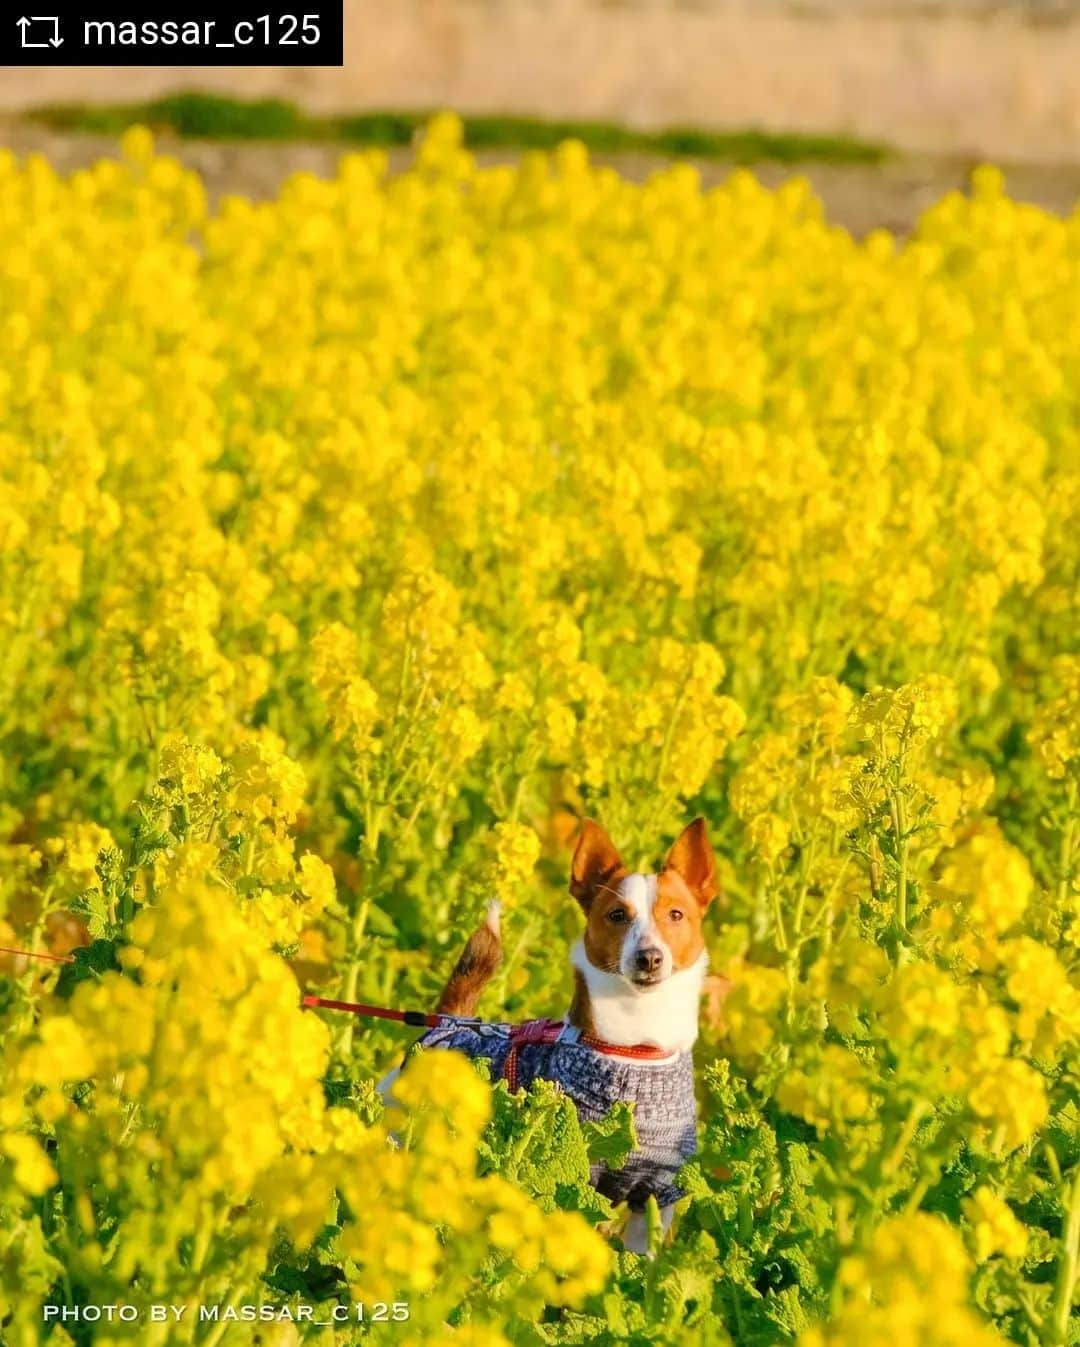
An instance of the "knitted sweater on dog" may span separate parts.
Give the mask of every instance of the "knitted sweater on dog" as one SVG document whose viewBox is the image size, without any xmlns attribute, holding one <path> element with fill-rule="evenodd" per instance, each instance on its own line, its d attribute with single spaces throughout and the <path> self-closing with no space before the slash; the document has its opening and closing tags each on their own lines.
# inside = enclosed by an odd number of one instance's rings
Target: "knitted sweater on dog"
<svg viewBox="0 0 1080 1347">
<path fill-rule="evenodd" d="M 696 1106 L 691 1053 L 684 1051 L 659 1060 L 642 1060 L 605 1054 L 575 1040 L 577 1031 L 566 1025 L 556 1042 L 523 1042 L 517 1047 L 513 1070 L 516 1085 L 527 1089 L 537 1078 L 556 1082 L 575 1103 L 581 1122 L 601 1121 L 620 1100 L 634 1105 L 635 1129 L 639 1145 L 619 1170 L 602 1164 L 592 1166 L 592 1184 L 612 1202 L 626 1201 L 632 1209 L 640 1210 L 652 1194 L 663 1208 L 683 1196 L 673 1178 L 696 1149 Z M 448 1024 L 424 1033 L 415 1047 L 455 1049 L 470 1057 L 488 1059 L 494 1080 L 505 1075 L 511 1048 L 511 1025 Z"/>
</svg>

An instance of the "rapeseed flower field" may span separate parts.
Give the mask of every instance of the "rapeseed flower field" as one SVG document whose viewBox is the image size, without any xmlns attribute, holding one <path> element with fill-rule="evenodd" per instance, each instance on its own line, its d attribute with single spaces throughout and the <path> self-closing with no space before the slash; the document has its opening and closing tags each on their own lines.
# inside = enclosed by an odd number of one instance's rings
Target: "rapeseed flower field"
<svg viewBox="0 0 1080 1347">
<path fill-rule="evenodd" d="M 633 186 L 573 144 L 479 171 L 447 115 L 431 122 L 410 171 L 390 178 L 379 152 L 346 156 L 334 181 L 295 175 L 274 200 L 207 203 L 200 180 L 132 129 L 122 157 L 63 179 L 40 157 L 0 165 L 0 944 L 75 959 L 72 964 L 0 955 L 0 1336 L 7 1347 L 202 1344 L 733 1344 L 811 1347 L 1062 1347 L 1080 1340 L 1074 1307 L 1080 1270 L 1080 802 L 1080 528 L 1080 214 L 1063 221 L 1011 200 L 992 168 L 927 212 L 910 238 L 848 236 L 797 179 L 771 193 L 742 171 L 708 194 L 685 165 Z M 632 1118 L 585 1127 L 553 1088 L 513 1097 L 451 1053 L 420 1058 L 385 1116 L 373 1085 L 413 1036 L 400 1028 L 300 1010 L 300 991 L 427 1009 L 489 895 L 502 898 L 508 957 L 481 1010 L 510 1020 L 563 1012 L 580 916 L 566 892 L 569 844 L 582 814 L 599 816 L 633 863 L 653 864 L 693 812 L 707 816 L 725 888 L 707 923 L 715 983 L 696 1056 L 703 1124 L 673 1229 L 645 1259 L 620 1249 L 618 1215 L 587 1183 L 590 1158 L 626 1153 Z M 316 1307 L 313 1320 L 199 1321 L 199 1304 Z M 48 1307 L 133 1305 L 139 1321 L 60 1319 Z M 189 1308 L 154 1322 L 151 1304 Z"/>
</svg>

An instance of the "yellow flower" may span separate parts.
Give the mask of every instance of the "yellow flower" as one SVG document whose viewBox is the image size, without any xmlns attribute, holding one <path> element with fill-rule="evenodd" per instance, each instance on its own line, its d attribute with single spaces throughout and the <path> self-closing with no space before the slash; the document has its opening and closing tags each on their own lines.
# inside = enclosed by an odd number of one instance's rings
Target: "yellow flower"
<svg viewBox="0 0 1080 1347">
<path fill-rule="evenodd" d="M 1061 779 L 1080 759 L 1080 656 L 1064 655 L 1054 659 L 1052 671 L 1057 681 L 1064 689 L 1061 695 L 1039 707 L 1035 712 L 1029 734 L 1032 746 L 1047 775 L 1054 779 Z"/>
<path fill-rule="evenodd" d="M 270 731 L 264 730 L 256 734 L 244 736 L 231 760 L 232 774 L 231 804 L 234 809 L 254 819 L 279 818 L 288 821 L 294 818 L 303 805 L 307 787 L 306 775 L 302 767 L 285 754 L 283 741 Z"/>
<path fill-rule="evenodd" d="M 320 858 L 312 853 L 306 853 L 300 858 L 299 867 L 301 892 L 311 900 L 312 911 L 317 913 L 334 902 L 336 891 L 333 870 Z"/>
<path fill-rule="evenodd" d="M 983 822 L 959 846 L 946 853 L 940 873 L 940 883 L 943 890 L 955 895 L 974 928 L 997 935 L 1007 930 L 1021 919 L 1034 891 L 1034 882 L 1027 862 L 1022 853 L 1006 841 L 995 823 Z"/>
<path fill-rule="evenodd" d="M 1004 1201 L 988 1187 L 983 1184 L 962 1204 L 964 1213 L 972 1228 L 977 1262 L 982 1262 L 998 1252 L 1008 1258 L 1023 1259 L 1027 1249 L 1027 1232 Z"/>
<path fill-rule="evenodd" d="M 538 1132 L 507 1138 L 513 1120 L 473 1066 L 446 1053 L 417 1059 L 399 1079 L 404 1108 L 382 1120 L 374 1082 L 403 1049 L 394 1030 L 300 1008 L 298 979 L 323 973 L 327 995 L 430 1004 L 460 911 L 479 884 L 522 905 L 522 932 L 578 920 L 541 838 L 568 845 L 555 820 L 605 816 L 634 866 L 694 812 L 707 815 L 728 893 L 708 914 L 705 940 L 734 983 L 703 1024 L 706 1047 L 731 1056 L 751 1095 L 830 1137 L 806 1140 L 810 1174 L 827 1157 L 844 1265 L 811 1268 L 832 1318 L 804 1335 L 819 1347 L 984 1347 L 997 1336 L 971 1308 L 965 1251 L 1021 1259 L 1022 1184 L 975 1192 L 953 1224 L 915 1213 L 873 1223 L 874 1212 L 924 1144 L 931 1169 L 961 1147 L 985 1156 L 1032 1146 L 1063 1104 L 1080 1027 L 1077 793 L 1080 769 L 1080 659 L 1075 652 L 1077 545 L 1076 366 L 1080 239 L 1077 223 L 1011 200 L 994 168 L 929 209 L 905 239 L 836 229 L 803 179 L 770 190 L 743 169 L 708 191 L 686 163 L 631 183 L 576 142 L 481 167 L 452 113 L 431 120 L 403 172 L 378 150 L 344 155 L 333 177 L 294 173 L 271 198 L 208 200 L 202 180 L 132 127 L 116 156 L 71 173 L 0 151 L 0 660 L 11 701 L 0 768 L 0 901 L 5 943 L 55 953 L 107 934 L 74 968 L 0 955 L 6 1066 L 0 1180 L 17 1219 L 4 1236 L 5 1336 L 33 1339 L 44 1277 L 118 1300 L 134 1287 L 204 1290 L 226 1266 L 246 1296 L 291 1242 L 353 1251 L 356 1298 L 411 1301 L 411 1340 L 496 1344 L 570 1306 L 564 1336 L 596 1336 L 588 1296 L 603 1293 L 608 1333 L 716 1335 L 716 1296 L 694 1294 L 694 1323 L 658 1325 L 650 1298 L 625 1310 L 626 1271 L 587 1219 L 545 1209 L 525 1191 Z M 523 947 L 498 1014 L 553 1011 L 566 988 L 553 960 Z M 988 1300 L 1011 1332 L 1018 1265 Z M 709 1248 L 694 1214 L 673 1233 L 675 1262 L 687 1240 Z M 771 1298 L 791 1328 L 800 1287 Z M 817 1257 L 798 1221 L 784 1236 Z"/>
<path fill-rule="evenodd" d="M 826 1326 L 801 1333 L 797 1347 L 883 1347 L 901 1342 L 906 1347 L 928 1344 L 933 1347 L 1003 1347 L 1004 1340 L 966 1304 L 969 1264 L 957 1233 L 941 1218 L 918 1212 L 911 1215 L 888 1218 L 873 1230 L 866 1253 L 847 1257 L 840 1267 L 839 1282 L 847 1296 Z"/>
<path fill-rule="evenodd" d="M 976 1074 L 968 1095 L 968 1101 L 975 1114 L 1000 1134 L 1003 1145 L 1010 1148 L 1024 1145 L 1046 1119 L 1049 1110 L 1044 1081 L 1031 1067 L 1016 1059 L 1002 1059 L 988 1064 L 986 1068 Z"/>
<path fill-rule="evenodd" d="M 514 822 L 505 821 L 496 824 L 493 830 L 494 856 L 494 872 L 493 883 L 495 895 L 501 899 L 517 901 L 530 882 L 540 854 L 540 839 L 533 828 Z"/>
<path fill-rule="evenodd" d="M 144 125 L 131 125 L 121 137 L 120 148 L 124 158 L 145 167 L 153 161 L 155 151 L 153 135 Z"/>
<path fill-rule="evenodd" d="M 820 1058 L 810 1070 L 796 1069 L 788 1072 L 777 1089 L 776 1098 L 780 1107 L 801 1117 L 822 1132 L 839 1122 L 866 1117 L 871 1108 L 872 1098 L 867 1086 L 867 1074 L 856 1057 L 841 1046 L 829 1044 L 822 1050 Z"/>
<path fill-rule="evenodd" d="M 732 989 L 724 1004 L 723 1017 L 733 1056 L 738 1060 L 752 1060 L 763 1052 L 771 1041 L 776 1027 L 776 1015 L 787 989 L 787 980 L 782 970 L 744 963 L 731 970 Z"/>
<path fill-rule="evenodd" d="M 750 843 L 754 850 L 768 863 L 774 862 L 788 846 L 790 839 L 790 830 L 786 822 L 776 814 L 763 813 L 752 818 L 747 826 L 747 832 Z"/>
<path fill-rule="evenodd" d="M 97 887 L 96 868 L 101 851 L 114 845 L 113 838 L 107 829 L 92 823 L 79 822 L 64 825 L 60 837 L 47 841 L 45 849 L 60 858 L 60 875 L 76 888 Z"/>
<path fill-rule="evenodd" d="M 23 1133 L 12 1133 L 0 1139 L 0 1150 L 12 1162 L 15 1183 L 31 1196 L 40 1196 L 57 1182 L 57 1174 L 41 1147 L 32 1137 Z"/>
<path fill-rule="evenodd" d="M 957 713 L 957 695 L 954 685 L 945 676 L 930 674 L 893 691 L 879 688 L 866 694 L 851 713 L 851 725 L 862 737 L 878 740 L 886 751 L 894 751 L 901 745 L 916 744 L 938 736 L 952 723 Z"/>
<path fill-rule="evenodd" d="M 185 795 L 197 795 L 210 788 L 221 775 L 224 766 L 218 755 L 211 749 L 188 741 L 177 735 L 169 735 L 163 742 L 159 759 L 159 773 L 161 777 L 175 783 Z"/>
</svg>

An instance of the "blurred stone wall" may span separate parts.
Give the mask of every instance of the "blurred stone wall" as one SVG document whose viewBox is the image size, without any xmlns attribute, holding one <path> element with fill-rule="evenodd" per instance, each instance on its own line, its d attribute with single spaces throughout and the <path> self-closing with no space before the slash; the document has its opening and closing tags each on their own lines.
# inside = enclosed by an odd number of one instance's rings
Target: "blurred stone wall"
<svg viewBox="0 0 1080 1347">
<path fill-rule="evenodd" d="M 0 109 L 14 110 L 45 101 L 136 99 L 193 87 L 245 96 L 274 95 L 292 98 L 312 110 L 419 109 L 439 107 L 608 120 L 649 128 L 677 125 L 850 134 L 915 151 L 1049 164 L 1080 161 L 1080 0 L 677 0 L 346 0 L 346 68 L 14 70 L 0 71 Z"/>
</svg>

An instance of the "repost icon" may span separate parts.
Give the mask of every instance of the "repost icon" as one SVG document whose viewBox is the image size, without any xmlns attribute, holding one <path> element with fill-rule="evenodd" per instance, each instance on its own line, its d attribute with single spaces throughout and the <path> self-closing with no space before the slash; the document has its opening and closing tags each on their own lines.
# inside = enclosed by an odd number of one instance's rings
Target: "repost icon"
<svg viewBox="0 0 1080 1347">
<path fill-rule="evenodd" d="M 60 20 L 58 16 L 24 16 L 15 21 L 20 31 L 20 43 L 22 48 L 59 48 L 64 40 L 60 35 Z"/>
<path fill-rule="evenodd" d="M 288 0 L 177 0 L 175 7 L 147 6 L 148 14 L 126 2 L 104 11 L 99 0 L 16 0 L 7 6 L 0 1 L 0 67 L 58 67 L 247 65 L 342 66 L 344 57 L 344 0 L 305 0 L 302 6 Z M 55 12 L 49 14 L 33 13 L 39 4 Z"/>
</svg>

